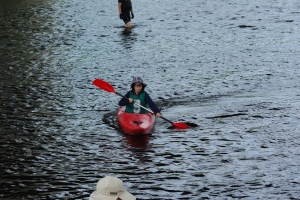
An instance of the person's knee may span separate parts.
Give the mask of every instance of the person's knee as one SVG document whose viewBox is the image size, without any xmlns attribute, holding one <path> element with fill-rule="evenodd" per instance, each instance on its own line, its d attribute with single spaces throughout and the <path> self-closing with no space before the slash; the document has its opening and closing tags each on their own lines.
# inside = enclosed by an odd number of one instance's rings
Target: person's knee
<svg viewBox="0 0 300 200">
<path fill-rule="evenodd" d="M 125 26 L 127 28 L 131 28 L 132 26 L 131 22 L 130 21 L 126 23 Z"/>
</svg>

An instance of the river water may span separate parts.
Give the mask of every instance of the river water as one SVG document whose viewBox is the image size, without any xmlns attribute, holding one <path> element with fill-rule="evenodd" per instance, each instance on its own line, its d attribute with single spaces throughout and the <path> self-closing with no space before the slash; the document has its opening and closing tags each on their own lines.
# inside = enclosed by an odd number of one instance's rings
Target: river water
<svg viewBox="0 0 300 200">
<path fill-rule="evenodd" d="M 300 195 L 300 122 L 300 88 L 299 73 L 300 36 L 299 32 L 300 4 L 299 0 L 249 1 L 230 0 L 200 1 L 196 0 L 182 1 L 155 0 L 151 1 L 132 1 L 135 13 L 132 30 L 125 30 L 123 22 L 118 18 L 117 2 L 88 0 L 81 1 L 69 0 L 60 1 L 46 0 L 14 0 L 0 2 L 0 65 L 1 69 L 0 162 L 0 199 L 86 199 L 95 188 L 98 180 L 107 175 L 117 176 L 123 180 L 127 189 L 139 199 L 299 199 Z M 193 126 L 186 130 L 173 130 L 165 120 L 158 119 L 154 134 L 142 137 L 134 137 L 122 134 L 118 129 L 115 118 L 119 96 L 101 90 L 92 85 L 94 78 L 101 78 L 113 85 L 117 92 L 124 94 L 128 91 L 132 75 L 141 76 L 148 85 L 146 90 L 162 110 L 162 115 L 172 121 L 182 121 Z"/>
</svg>

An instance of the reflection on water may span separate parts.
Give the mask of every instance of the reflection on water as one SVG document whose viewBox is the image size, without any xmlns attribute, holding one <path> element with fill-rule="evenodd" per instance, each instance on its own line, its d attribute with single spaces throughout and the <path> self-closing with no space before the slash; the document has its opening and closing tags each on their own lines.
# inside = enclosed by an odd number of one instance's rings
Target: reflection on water
<svg viewBox="0 0 300 200">
<path fill-rule="evenodd" d="M 126 28 L 125 28 L 123 32 L 122 30 L 121 37 L 122 42 L 121 40 L 121 42 L 124 47 L 124 52 L 129 51 L 133 47 L 135 42 L 136 42 L 137 38 L 137 36 L 134 32 L 133 28 L 130 29 Z"/>
<path fill-rule="evenodd" d="M 147 149 L 149 146 L 149 142 L 151 138 L 150 135 L 131 135 L 127 134 L 124 136 L 127 143 L 130 147 L 141 149 Z"/>
</svg>

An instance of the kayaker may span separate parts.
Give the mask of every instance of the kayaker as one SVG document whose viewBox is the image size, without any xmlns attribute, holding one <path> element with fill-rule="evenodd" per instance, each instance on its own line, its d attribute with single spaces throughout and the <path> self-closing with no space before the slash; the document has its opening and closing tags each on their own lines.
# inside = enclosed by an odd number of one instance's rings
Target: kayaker
<svg viewBox="0 0 300 200">
<path fill-rule="evenodd" d="M 106 176 L 98 181 L 96 188 L 96 191 L 95 191 L 90 195 L 89 200 L 136 200 L 136 197 L 130 193 L 125 190 L 124 186 L 123 181 L 116 177 L 110 176 Z"/>
<path fill-rule="evenodd" d="M 125 112 L 132 113 L 140 113 L 138 114 L 148 113 L 148 111 L 134 103 L 132 102 L 135 102 L 142 106 L 147 108 L 150 107 L 150 108 L 154 113 L 156 117 L 160 117 L 161 116 L 159 108 L 157 106 L 152 100 L 148 93 L 144 91 L 144 90 L 147 85 L 143 81 L 141 77 L 133 77 L 133 79 L 131 85 L 131 91 L 127 92 L 127 93 L 119 102 L 119 106 L 126 106 Z"/>
<path fill-rule="evenodd" d="M 131 28 L 132 26 L 131 21 L 131 17 L 133 20 L 134 16 L 131 0 L 118 0 L 118 4 L 119 18 L 123 20 L 125 24 L 125 28 Z"/>
</svg>

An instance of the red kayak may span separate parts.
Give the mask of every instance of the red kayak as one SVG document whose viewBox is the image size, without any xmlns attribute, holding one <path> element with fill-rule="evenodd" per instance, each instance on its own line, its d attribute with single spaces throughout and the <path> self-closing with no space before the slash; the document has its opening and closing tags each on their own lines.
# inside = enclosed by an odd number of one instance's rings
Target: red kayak
<svg viewBox="0 0 300 200">
<path fill-rule="evenodd" d="M 125 113 L 125 106 L 124 106 L 119 109 L 119 110 L 117 114 L 117 119 L 119 124 L 123 131 L 129 134 L 141 135 L 142 134 L 149 134 L 154 128 L 156 118 L 153 114 L 149 113 L 145 114 Z"/>
</svg>

